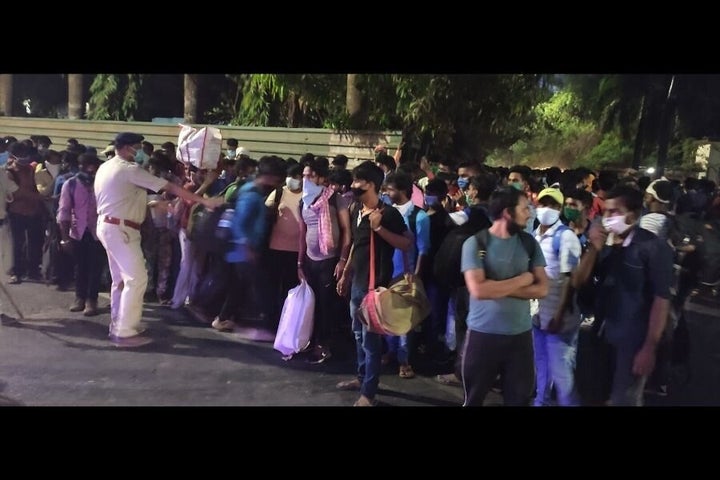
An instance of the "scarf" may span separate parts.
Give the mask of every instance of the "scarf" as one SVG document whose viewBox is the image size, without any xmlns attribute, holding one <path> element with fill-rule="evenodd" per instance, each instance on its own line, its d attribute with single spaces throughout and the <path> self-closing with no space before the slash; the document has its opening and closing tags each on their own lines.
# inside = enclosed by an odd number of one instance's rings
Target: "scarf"
<svg viewBox="0 0 720 480">
<path fill-rule="evenodd" d="M 320 196 L 309 208 L 318 215 L 318 226 L 320 251 L 322 255 L 327 255 L 330 250 L 335 247 L 332 232 L 332 222 L 330 214 L 329 198 L 335 193 L 333 189 L 325 187 Z"/>
</svg>

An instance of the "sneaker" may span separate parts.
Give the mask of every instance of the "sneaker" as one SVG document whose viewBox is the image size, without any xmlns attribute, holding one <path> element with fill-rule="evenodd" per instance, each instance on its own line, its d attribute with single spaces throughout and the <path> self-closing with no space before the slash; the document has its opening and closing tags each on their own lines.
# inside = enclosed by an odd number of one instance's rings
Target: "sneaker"
<svg viewBox="0 0 720 480">
<path fill-rule="evenodd" d="M 80 312 L 86 309 L 86 303 L 84 300 L 76 298 L 73 304 L 70 308 L 70 312 Z"/>
<path fill-rule="evenodd" d="M 125 348 L 131 348 L 140 347 L 152 343 L 152 339 L 148 337 L 144 337 L 140 335 L 137 335 L 129 337 L 121 337 L 114 335 L 109 335 L 110 342 L 116 347 Z"/>
<path fill-rule="evenodd" d="M 236 323 L 231 320 L 221 320 L 217 316 L 213 321 L 211 325 L 216 330 L 223 332 L 233 332 L 236 327 Z"/>
<path fill-rule="evenodd" d="M 8 283 L 11 284 L 21 284 L 22 282 L 22 281 L 19 276 L 15 275 L 11 275 Z"/>
</svg>

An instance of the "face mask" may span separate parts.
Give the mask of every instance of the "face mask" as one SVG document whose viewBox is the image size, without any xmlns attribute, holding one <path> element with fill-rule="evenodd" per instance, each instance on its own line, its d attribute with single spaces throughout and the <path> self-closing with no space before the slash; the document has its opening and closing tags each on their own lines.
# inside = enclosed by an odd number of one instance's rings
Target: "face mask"
<svg viewBox="0 0 720 480">
<path fill-rule="evenodd" d="M 4 166 L 7 162 L 9 158 L 9 153 L 7 152 L 2 152 L 4 153 L 0 153 L 0 166 Z"/>
<path fill-rule="evenodd" d="M 95 178 L 95 174 L 90 174 L 82 171 L 77 174 L 79 180 L 86 185 L 92 184 L 93 183 Z"/>
<path fill-rule="evenodd" d="M 429 195 L 425 195 L 425 203 L 428 207 L 432 207 L 437 205 L 439 202 L 439 197 L 437 196 Z"/>
<path fill-rule="evenodd" d="M 465 190 L 469 185 L 469 179 L 461 177 L 459 177 L 457 181 L 457 184 L 460 189 Z"/>
<path fill-rule="evenodd" d="M 573 208 L 565 207 L 564 206 L 563 213 L 563 214 L 568 221 L 573 222 L 577 221 L 579 219 L 580 215 L 580 211 Z"/>
<path fill-rule="evenodd" d="M 523 184 L 520 182 L 511 182 L 509 185 L 519 191 L 523 191 Z"/>
<path fill-rule="evenodd" d="M 302 199 L 304 204 L 309 207 L 312 203 L 322 192 L 324 187 L 320 185 L 317 185 L 312 181 L 305 178 L 303 181 Z"/>
<path fill-rule="evenodd" d="M 540 223 L 545 226 L 549 226 L 552 225 L 558 221 L 560 213 L 559 211 L 548 207 L 538 207 L 536 211 L 537 213 L 537 217 Z"/>
<path fill-rule="evenodd" d="M 135 162 L 140 165 L 144 164 L 148 159 L 148 157 L 142 149 L 138 150 L 136 150 L 133 155 L 134 159 Z"/>
<path fill-rule="evenodd" d="M 236 157 L 236 150 L 234 149 L 228 149 L 226 153 L 227 158 L 232 160 L 233 159 Z"/>
<path fill-rule="evenodd" d="M 603 218 L 602 221 L 603 226 L 605 229 L 618 235 L 621 235 L 627 231 L 632 225 L 628 225 L 626 222 L 627 215 L 622 215 L 620 216 L 614 216 Z"/>
<path fill-rule="evenodd" d="M 296 191 L 300 189 L 301 187 L 301 183 L 300 179 L 295 179 L 291 177 L 287 177 L 286 180 L 286 184 L 288 188 L 292 191 Z"/>
<path fill-rule="evenodd" d="M 61 165 L 59 164 L 54 164 L 46 163 L 46 168 L 53 178 L 56 178 L 60 172 L 60 169 Z"/>
<path fill-rule="evenodd" d="M 361 188 L 351 188 L 354 198 L 359 200 L 368 190 L 365 190 Z"/>
</svg>

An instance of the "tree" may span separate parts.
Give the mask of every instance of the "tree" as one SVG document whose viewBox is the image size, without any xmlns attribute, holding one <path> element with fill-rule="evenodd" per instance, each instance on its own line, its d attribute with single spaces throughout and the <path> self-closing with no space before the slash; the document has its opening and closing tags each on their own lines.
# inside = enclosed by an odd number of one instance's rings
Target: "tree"
<svg viewBox="0 0 720 480">
<path fill-rule="evenodd" d="M 134 120 L 142 100 L 141 95 L 144 77 L 142 74 L 97 74 L 90 87 L 90 94 L 88 118 L 92 120 L 115 120 L 130 121 Z"/>
<path fill-rule="evenodd" d="M 190 74 L 184 74 L 184 121 L 191 123 L 195 123 L 198 116 L 197 102 L 198 90 L 198 75 Z"/>
<path fill-rule="evenodd" d="M 7 116 L 13 116 L 13 74 L 0 74 L 0 115 Z"/>
<path fill-rule="evenodd" d="M 68 74 L 68 118 L 73 120 L 82 119 L 84 107 L 83 96 L 83 74 Z"/>
</svg>

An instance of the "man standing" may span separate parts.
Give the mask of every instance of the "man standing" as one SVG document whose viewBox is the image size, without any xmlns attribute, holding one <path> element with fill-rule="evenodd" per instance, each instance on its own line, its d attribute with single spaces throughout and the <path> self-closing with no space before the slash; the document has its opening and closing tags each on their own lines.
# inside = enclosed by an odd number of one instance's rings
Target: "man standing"
<svg viewBox="0 0 720 480">
<path fill-rule="evenodd" d="M 95 156 L 84 154 L 79 159 L 80 171 L 77 175 L 64 183 L 61 192 L 57 217 L 61 239 L 60 244 L 61 249 L 70 256 L 74 255 L 76 268 L 76 296 L 74 304 L 70 308 L 71 313 L 83 311 L 85 316 L 94 316 L 98 314 L 97 303 L 104 254 L 101 243 L 97 240 L 97 209 L 93 184 L 100 162 Z"/>
<path fill-rule="evenodd" d="M 597 286 L 595 310 L 595 322 L 603 322 L 600 329 L 610 348 L 612 371 L 608 372 L 613 381 L 610 396 L 610 405 L 642 406 L 644 385 L 655 366 L 656 350 L 667 321 L 673 264 L 673 252 L 669 245 L 650 232 L 638 227 L 642 205 L 643 194 L 630 186 L 618 186 L 607 194 L 602 223 L 591 226 L 589 247 L 581 258 L 580 264 L 573 277 L 573 288 L 579 288 L 593 277 Z"/>
<path fill-rule="evenodd" d="M 115 156 L 101 165 L 97 173 L 94 186 L 97 203 L 97 235 L 107 252 L 112 279 L 110 341 L 118 347 L 137 347 L 152 342 L 150 338 L 142 337 L 140 325 L 143 300 L 148 279 L 141 247 L 140 226 L 146 216 L 147 190 L 155 191 L 166 190 L 172 194 L 191 201 L 203 203 L 206 207 L 211 209 L 220 204 L 223 199 L 204 199 L 162 178 L 156 177 L 140 167 L 135 160 L 135 156 L 142 151 L 143 136 L 129 132 L 117 134 L 115 141 Z"/>
<path fill-rule="evenodd" d="M 381 363 L 382 335 L 369 332 L 359 317 L 359 307 L 369 289 L 370 239 L 374 235 L 374 264 L 376 283 L 373 287 L 387 287 L 391 280 L 395 247 L 406 252 L 411 246 L 412 242 L 403 218 L 397 209 L 383 205 L 379 197 L 379 191 L 384 179 L 384 172 L 372 162 L 366 161 L 353 170 L 353 182 L 350 188 L 361 206 L 351 213 L 351 224 L 354 242 L 351 262 L 347 265 L 337 286 L 338 293 L 342 296 L 347 292 L 350 279 L 352 278 L 351 307 L 352 329 L 355 337 L 358 368 L 357 378 L 339 383 L 336 388 L 347 390 L 360 390 L 361 394 L 354 406 L 372 406 L 376 405 L 375 396 L 378 388 Z"/>
<path fill-rule="evenodd" d="M 467 321 L 468 330 L 463 347 L 462 378 L 465 391 L 465 406 L 482 406 L 486 395 L 498 374 L 502 374 L 504 402 L 505 406 L 528 406 L 532 398 L 535 384 L 534 358 L 529 299 L 544 298 L 548 292 L 548 281 L 544 268 L 546 264 L 541 249 L 535 240 L 524 231 L 530 217 L 528 202 L 525 193 L 516 188 L 504 188 L 492 193 L 488 210 L 494 222 L 489 229 L 468 238 L 462 248 L 462 270 L 470 297 L 470 306 Z M 481 248 L 478 242 L 478 234 L 487 240 Z"/>
</svg>

